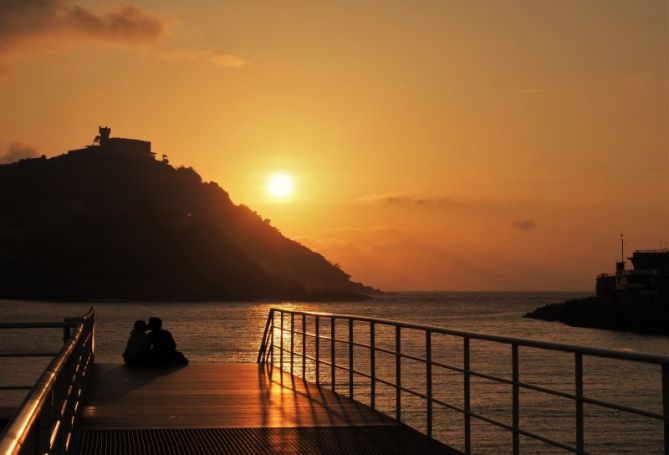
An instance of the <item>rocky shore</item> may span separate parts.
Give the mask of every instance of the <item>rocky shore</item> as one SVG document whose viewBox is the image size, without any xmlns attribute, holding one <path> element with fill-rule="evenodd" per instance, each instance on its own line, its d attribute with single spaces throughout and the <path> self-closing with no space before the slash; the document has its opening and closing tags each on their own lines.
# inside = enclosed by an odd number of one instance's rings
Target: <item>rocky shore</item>
<svg viewBox="0 0 669 455">
<path fill-rule="evenodd" d="M 547 321 L 558 321 L 571 326 L 606 329 L 632 332 L 653 335 L 669 335 L 669 301 L 661 300 L 646 300 L 639 298 L 630 298 L 606 300 L 595 297 L 589 297 L 578 299 L 573 299 L 562 303 L 546 305 L 526 314 L 525 317 Z"/>
</svg>

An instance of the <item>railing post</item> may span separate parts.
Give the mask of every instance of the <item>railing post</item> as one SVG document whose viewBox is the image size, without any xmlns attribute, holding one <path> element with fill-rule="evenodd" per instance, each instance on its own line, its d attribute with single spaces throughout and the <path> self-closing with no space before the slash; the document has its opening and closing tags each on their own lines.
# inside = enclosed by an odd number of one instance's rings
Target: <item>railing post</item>
<svg viewBox="0 0 669 455">
<path fill-rule="evenodd" d="M 432 398 L 433 393 L 432 374 L 432 354 L 431 331 L 426 329 L 425 334 L 425 344 L 426 378 L 427 413 L 427 437 L 432 438 L 433 407 Z"/>
<path fill-rule="evenodd" d="M 39 416 L 39 426 L 37 430 L 37 438 L 36 445 L 38 454 L 45 454 L 50 453 L 50 439 L 53 421 L 54 397 L 55 390 L 53 388 L 48 394 L 47 400 L 40 411 Z"/>
<path fill-rule="evenodd" d="M 664 363 L 661 365 L 662 387 L 663 406 L 664 428 L 664 451 L 665 455 L 669 455 L 669 386 L 669 364 Z"/>
<path fill-rule="evenodd" d="M 62 387 L 61 394 L 61 400 L 67 400 L 67 405 L 62 408 L 57 408 L 51 415 L 55 414 L 55 420 L 60 420 L 60 425 L 57 433 L 53 439 L 55 445 L 61 435 L 71 430 L 72 417 L 70 413 L 73 408 L 73 402 L 75 398 L 75 385 L 77 377 L 76 369 L 76 365 L 73 365 L 74 359 L 78 359 L 80 351 L 79 347 L 84 335 L 82 332 L 82 338 L 79 339 L 79 343 L 75 345 L 71 355 L 65 360 L 65 364 L 60 372 L 59 377 Z M 52 390 L 52 395 L 51 406 L 57 405 L 55 399 L 56 395 L 56 386 Z"/>
<path fill-rule="evenodd" d="M 306 381 L 306 334 L 307 330 L 306 319 L 306 314 L 302 314 L 302 379 Z"/>
<path fill-rule="evenodd" d="M 279 351 L 280 377 L 280 383 L 283 384 L 283 372 L 284 368 L 283 364 L 284 344 L 284 313 L 282 309 L 280 312 L 280 337 L 279 344 L 280 344 L 279 348 L 280 352 Z"/>
<path fill-rule="evenodd" d="M 315 359 L 316 359 L 315 364 L 315 381 L 317 385 L 320 385 L 320 359 L 319 355 L 320 347 L 320 343 L 319 316 L 315 316 Z"/>
<path fill-rule="evenodd" d="M 290 348 L 290 373 L 292 377 L 294 373 L 294 336 L 295 332 L 294 327 L 294 318 L 295 314 L 291 311 L 290 316 L 291 331 Z"/>
<path fill-rule="evenodd" d="M 82 372 L 77 370 L 83 367 L 83 340 L 85 337 L 85 331 L 83 331 L 79 342 L 66 361 L 64 368 L 60 374 L 61 384 L 61 399 L 67 399 L 67 403 L 64 407 L 57 411 L 57 416 L 60 420 L 60 425 L 58 433 L 53 441 L 52 451 L 56 453 L 65 453 L 64 447 L 68 433 L 72 433 L 75 416 L 75 402 L 80 398 L 77 396 L 78 388 Z M 62 444 L 57 449 L 55 445 L 58 442 Z M 58 389 L 55 384 L 54 391 Z"/>
<path fill-rule="evenodd" d="M 395 346 L 396 368 L 396 419 L 401 422 L 401 389 L 402 385 L 401 378 L 401 329 L 399 325 L 395 325 Z"/>
<path fill-rule="evenodd" d="M 513 383 L 512 394 L 513 392 L 512 401 L 512 416 L 513 438 L 513 455 L 520 455 L 520 435 L 519 431 L 520 421 L 520 397 L 519 374 L 519 350 L 517 344 L 512 344 L 512 379 Z"/>
<path fill-rule="evenodd" d="M 94 362 L 95 356 L 95 335 L 96 331 L 95 320 L 95 314 L 93 313 L 90 318 L 91 342 L 90 340 L 91 346 L 91 362 Z"/>
<path fill-rule="evenodd" d="M 375 353 L 376 349 L 375 342 L 375 323 L 370 321 L 370 370 L 371 382 L 370 386 L 371 390 L 371 400 L 370 404 L 372 409 L 375 409 L 376 382 L 376 377 L 375 373 L 376 367 L 376 358 Z"/>
<path fill-rule="evenodd" d="M 270 333 L 270 346 L 269 350 L 270 354 L 270 375 L 273 370 L 274 366 L 273 361 L 274 363 L 274 339 L 275 335 L 274 330 L 274 311 L 271 310 Z"/>
<path fill-rule="evenodd" d="M 464 353 L 463 365 L 464 373 L 464 426 L 465 448 L 465 454 L 471 454 L 471 413 L 470 390 L 470 340 L 468 336 L 463 337 Z"/>
<path fill-rule="evenodd" d="M 330 345 L 331 353 L 331 388 L 334 392 L 336 389 L 336 347 L 335 343 L 336 333 L 336 323 L 335 325 L 336 318 L 332 317 L 330 318 L 331 325 L 330 329 L 331 335 L 331 347 Z"/>
<path fill-rule="evenodd" d="M 271 363 L 271 350 L 273 334 L 273 309 L 269 309 L 268 316 L 266 323 L 263 335 L 263 341 L 261 345 L 262 357 L 259 353 L 258 359 L 258 363 L 263 363 L 261 364 L 267 365 Z"/>
<path fill-rule="evenodd" d="M 354 341 L 354 319 L 349 319 L 348 335 L 349 349 L 349 397 L 352 398 L 354 397 Z"/>
<path fill-rule="evenodd" d="M 576 447 L 578 455 L 584 453 L 584 419 L 583 396 L 583 369 L 582 354 L 579 352 L 575 352 L 575 383 L 576 405 Z"/>
<path fill-rule="evenodd" d="M 270 323 L 271 314 L 272 314 L 271 308 L 268 313 L 267 319 L 265 324 L 258 355 L 257 358 L 256 363 L 261 364 L 265 363 L 267 355 L 267 348 Z"/>
<path fill-rule="evenodd" d="M 48 450 L 40 453 L 64 453 L 64 439 L 62 435 L 71 430 L 71 419 L 70 410 L 73 409 L 72 402 L 75 398 L 75 386 L 78 374 L 73 364 L 73 359 L 78 359 L 81 353 L 81 346 L 87 333 L 83 329 L 79 340 L 74 346 L 70 355 L 66 360 L 61 370 L 57 376 L 49 394 L 49 399 L 42 409 L 42 416 L 46 410 L 50 415 L 49 435 L 46 440 Z M 75 334 L 78 329 L 77 325 L 73 327 L 68 326 L 63 329 L 64 344 L 72 337 L 72 328 Z M 71 317 L 64 319 L 65 324 L 78 323 L 85 329 L 86 322 L 81 318 Z M 62 406 L 66 401 L 66 405 Z"/>
</svg>

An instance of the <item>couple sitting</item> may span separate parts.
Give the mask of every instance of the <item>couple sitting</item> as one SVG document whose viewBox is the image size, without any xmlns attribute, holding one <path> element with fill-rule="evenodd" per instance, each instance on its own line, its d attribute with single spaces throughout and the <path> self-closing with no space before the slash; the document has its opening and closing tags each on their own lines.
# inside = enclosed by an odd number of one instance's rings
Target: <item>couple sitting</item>
<svg viewBox="0 0 669 455">
<path fill-rule="evenodd" d="M 132 330 L 123 356 L 126 364 L 136 366 L 149 366 L 153 365 L 170 366 L 180 366 L 187 365 L 188 361 L 181 352 L 176 351 L 176 344 L 170 332 L 162 329 L 162 320 L 156 317 L 150 317 L 148 325 L 144 320 L 139 320 L 134 323 L 134 329 Z M 151 330 L 147 335 L 146 330 Z"/>
</svg>

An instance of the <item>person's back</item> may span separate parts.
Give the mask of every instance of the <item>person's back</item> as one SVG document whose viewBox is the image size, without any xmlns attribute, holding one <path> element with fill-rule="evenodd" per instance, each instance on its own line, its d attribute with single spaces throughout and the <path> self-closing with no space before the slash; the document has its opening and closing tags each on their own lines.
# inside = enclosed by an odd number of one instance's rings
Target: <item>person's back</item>
<svg viewBox="0 0 669 455">
<path fill-rule="evenodd" d="M 153 329 L 148 335 L 148 340 L 151 351 L 157 358 L 168 358 L 172 353 L 176 351 L 176 344 L 172 335 L 169 331 L 162 329 Z"/>
<path fill-rule="evenodd" d="M 153 317 L 149 319 L 149 327 L 151 331 L 148 335 L 148 340 L 152 362 L 159 365 L 187 365 L 188 362 L 181 352 L 176 351 L 176 343 L 172 335 L 169 331 L 162 329 L 162 321 L 158 318 Z"/>
<path fill-rule="evenodd" d="M 138 365 L 146 363 L 148 361 L 149 353 L 149 342 L 146 334 L 147 326 L 145 322 L 140 320 L 135 322 L 134 327 L 130 334 L 123 356 L 123 357 L 127 365 Z"/>
</svg>

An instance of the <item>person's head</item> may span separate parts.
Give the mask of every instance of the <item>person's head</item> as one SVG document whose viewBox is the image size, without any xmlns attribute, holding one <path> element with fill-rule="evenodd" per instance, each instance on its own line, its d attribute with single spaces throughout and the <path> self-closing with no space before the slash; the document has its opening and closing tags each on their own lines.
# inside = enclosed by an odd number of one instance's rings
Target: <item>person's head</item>
<svg viewBox="0 0 669 455">
<path fill-rule="evenodd" d="M 160 318 L 156 317 L 150 317 L 149 320 L 148 324 L 148 328 L 151 330 L 158 330 L 162 328 L 162 321 Z"/>
<path fill-rule="evenodd" d="M 134 329 L 137 330 L 145 332 L 148 328 L 147 323 L 143 320 L 136 320 L 134 324 Z"/>
</svg>

